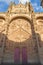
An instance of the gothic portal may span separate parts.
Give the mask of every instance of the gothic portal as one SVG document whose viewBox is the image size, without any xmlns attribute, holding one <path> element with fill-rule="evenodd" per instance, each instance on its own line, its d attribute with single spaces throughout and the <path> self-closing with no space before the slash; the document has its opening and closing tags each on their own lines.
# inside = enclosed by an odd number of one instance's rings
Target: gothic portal
<svg viewBox="0 0 43 65">
<path fill-rule="evenodd" d="M 21 4 L 21 3 L 17 5 L 13 3 L 11 3 L 8 9 L 9 10 L 5 12 L 1 12 L 0 15 L 0 63 L 13 63 L 17 64 L 15 63 L 19 64 L 26 63 L 24 64 L 29 63 L 42 63 L 43 65 L 43 13 L 38 13 L 40 12 L 36 13 L 35 13 L 33 8 L 31 4 L 32 3 L 26 3 L 25 5 Z"/>
</svg>

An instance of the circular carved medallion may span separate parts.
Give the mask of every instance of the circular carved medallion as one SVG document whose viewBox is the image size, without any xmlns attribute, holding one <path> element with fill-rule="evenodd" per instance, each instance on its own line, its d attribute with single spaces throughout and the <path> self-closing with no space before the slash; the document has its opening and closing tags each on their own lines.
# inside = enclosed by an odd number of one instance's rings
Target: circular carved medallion
<svg viewBox="0 0 43 65">
<path fill-rule="evenodd" d="M 13 41 L 18 42 L 22 42 L 29 38 L 31 34 L 31 29 L 29 21 L 28 23 L 27 20 L 23 19 L 15 19 L 17 20 L 13 20 L 10 24 L 8 32 L 8 38 Z"/>
</svg>

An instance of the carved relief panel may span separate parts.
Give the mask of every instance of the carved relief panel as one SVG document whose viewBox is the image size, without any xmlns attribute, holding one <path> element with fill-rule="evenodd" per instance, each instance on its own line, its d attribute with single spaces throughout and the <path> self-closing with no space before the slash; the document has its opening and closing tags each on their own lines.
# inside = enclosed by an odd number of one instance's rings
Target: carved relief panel
<svg viewBox="0 0 43 65">
<path fill-rule="evenodd" d="M 39 35 L 40 40 L 38 41 L 40 41 L 40 45 L 43 46 L 43 20 L 42 19 L 40 20 L 35 21 L 37 22 L 37 26 L 36 29 L 37 27 L 37 32 Z"/>
<path fill-rule="evenodd" d="M 0 19 L 0 32 L 3 31 L 4 31 L 4 27 L 5 21 L 2 19 Z"/>
<path fill-rule="evenodd" d="M 13 41 L 16 42 L 22 42 L 26 40 L 30 37 L 31 33 L 31 30 L 29 22 L 28 22 L 24 19 L 15 19 L 17 20 L 13 20 L 10 24 L 8 32 L 8 38 Z"/>
<path fill-rule="evenodd" d="M 4 33 L 5 35 L 5 18 L 1 17 L 0 18 L 0 47 L 1 47 L 4 41 L 3 40 L 5 36 Z"/>
</svg>

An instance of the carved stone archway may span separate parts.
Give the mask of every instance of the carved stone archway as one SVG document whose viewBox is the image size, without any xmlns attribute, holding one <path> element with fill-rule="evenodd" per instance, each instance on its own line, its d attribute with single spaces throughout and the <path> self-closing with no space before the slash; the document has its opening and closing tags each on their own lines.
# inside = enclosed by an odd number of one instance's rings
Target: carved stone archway
<svg viewBox="0 0 43 65">
<path fill-rule="evenodd" d="M 20 28 L 29 34 L 29 32 L 25 30 L 26 28 L 25 29 L 21 28 L 26 25 L 28 27 L 30 25 L 30 30 L 32 28 L 32 25 L 31 24 L 32 22 L 27 18 L 26 17 L 19 16 L 12 19 L 12 20 L 9 22 L 8 31 L 10 26 L 10 23 L 11 25 L 14 24 L 12 27 L 15 26 L 15 31 L 16 31 L 16 27 L 18 27 Z M 14 21 L 16 21 L 15 23 Z M 29 30 L 27 29 L 27 30 Z M 26 22 L 27 21 L 27 22 Z M 13 22 L 14 22 L 14 23 Z M 12 24 L 11 23 L 12 23 Z M 16 24 L 17 24 L 17 25 Z M 18 28 L 17 29 L 18 29 Z M 8 32 L 9 33 L 9 32 Z"/>
<path fill-rule="evenodd" d="M 33 21 L 29 20 L 27 17 L 22 17 L 22 16 L 19 16 L 19 17 L 14 17 L 9 23 L 7 30 L 9 32 L 7 34 L 8 39 L 10 40 L 10 42 L 8 41 L 8 42 L 6 42 L 7 47 L 10 44 L 11 47 L 13 48 L 11 48 L 9 47 L 10 50 L 14 49 L 14 48 L 18 47 L 21 48 L 20 53 L 23 47 L 26 47 L 27 48 L 27 51 L 28 52 L 27 55 L 28 55 L 28 59 L 29 59 L 29 57 L 31 58 L 31 54 L 32 54 L 33 59 L 29 61 L 32 61 L 33 62 L 34 61 L 34 62 L 37 62 L 38 59 L 38 54 L 37 54 L 36 49 L 34 49 L 35 48 L 35 42 L 33 37 L 35 36 L 34 25 L 33 25 Z M 31 52 L 30 56 L 29 56 L 29 53 Z M 13 47 L 11 45 L 13 44 Z M 14 51 L 11 51 L 14 52 Z M 35 55 L 35 58 L 34 55 Z M 29 51 L 29 50 L 31 50 Z M 8 45 L 7 45 L 8 44 Z M 34 53 L 33 52 L 34 52 Z M 32 53 L 33 53 L 33 54 Z M 37 59 L 36 59 L 37 58 Z"/>
</svg>

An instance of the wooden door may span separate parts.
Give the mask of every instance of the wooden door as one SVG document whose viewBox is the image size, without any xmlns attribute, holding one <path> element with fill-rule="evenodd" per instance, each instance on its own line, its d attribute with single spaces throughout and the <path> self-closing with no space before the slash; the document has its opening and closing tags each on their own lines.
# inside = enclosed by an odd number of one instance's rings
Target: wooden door
<svg viewBox="0 0 43 65">
<path fill-rule="evenodd" d="M 16 64 L 20 63 L 20 49 L 19 48 L 15 48 L 14 55 L 14 61 Z"/>
<path fill-rule="evenodd" d="M 27 49 L 26 48 L 22 48 L 22 63 L 25 64 L 27 63 Z"/>
</svg>

